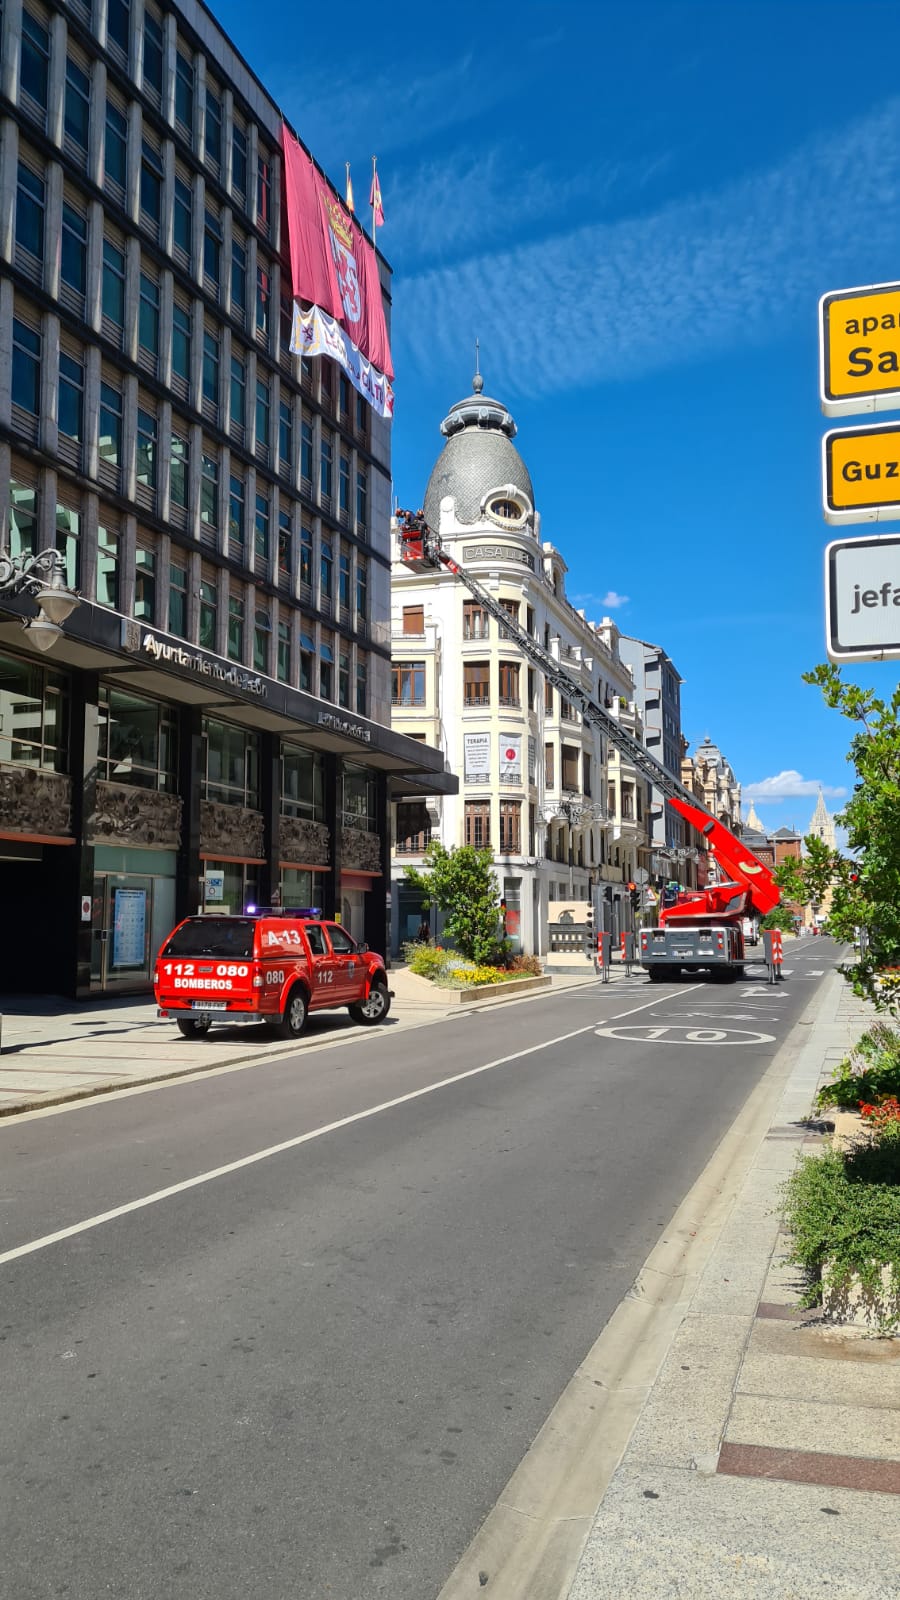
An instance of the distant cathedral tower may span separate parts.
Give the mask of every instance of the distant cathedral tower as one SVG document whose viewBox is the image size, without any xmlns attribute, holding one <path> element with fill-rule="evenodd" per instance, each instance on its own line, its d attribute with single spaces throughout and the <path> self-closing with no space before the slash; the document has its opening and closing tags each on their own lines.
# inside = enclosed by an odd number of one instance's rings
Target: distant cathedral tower
<svg viewBox="0 0 900 1600">
<path fill-rule="evenodd" d="M 825 806 L 823 792 L 820 786 L 817 804 L 807 831 L 807 835 L 813 835 L 820 839 L 832 850 L 836 849 L 835 826 L 833 816 L 828 813 Z"/>
<path fill-rule="evenodd" d="M 745 828 L 754 831 L 765 834 L 765 829 L 756 812 L 752 801 L 745 822 Z"/>
</svg>

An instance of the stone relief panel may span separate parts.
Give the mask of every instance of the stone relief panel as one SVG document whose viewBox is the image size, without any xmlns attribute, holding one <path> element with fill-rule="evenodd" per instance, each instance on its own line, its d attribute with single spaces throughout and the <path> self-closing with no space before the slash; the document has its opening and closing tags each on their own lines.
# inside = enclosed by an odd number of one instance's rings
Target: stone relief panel
<svg viewBox="0 0 900 1600">
<path fill-rule="evenodd" d="M 381 842 L 378 834 L 350 827 L 343 827 L 341 838 L 341 855 L 342 867 L 351 870 L 366 871 L 380 873 L 382 869 L 381 856 Z"/>
<path fill-rule="evenodd" d="M 261 813 L 241 807 L 203 800 L 201 804 L 201 848 L 204 853 L 216 856 L 235 856 L 262 859 L 264 852 L 264 820 Z"/>
<path fill-rule="evenodd" d="M 175 795 L 99 780 L 96 785 L 95 807 L 86 824 L 86 836 L 92 842 L 145 846 L 151 845 L 177 850 L 181 839 L 182 800 Z"/>
<path fill-rule="evenodd" d="M 301 862 L 313 865 L 328 865 L 330 845 L 330 830 L 325 824 L 311 820 L 283 817 L 280 821 L 280 854 L 283 861 Z"/>
<path fill-rule="evenodd" d="M 13 764 L 0 764 L 0 828 L 14 832 L 66 836 L 72 834 L 71 796 L 71 779 L 66 775 Z"/>
</svg>

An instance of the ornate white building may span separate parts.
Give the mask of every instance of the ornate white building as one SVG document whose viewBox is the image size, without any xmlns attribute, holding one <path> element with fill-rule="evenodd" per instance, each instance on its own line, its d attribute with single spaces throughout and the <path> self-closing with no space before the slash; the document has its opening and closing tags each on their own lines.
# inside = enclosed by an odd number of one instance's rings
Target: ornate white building
<svg viewBox="0 0 900 1600">
<path fill-rule="evenodd" d="M 392 728 L 443 750 L 460 782 L 459 796 L 396 805 L 392 866 L 394 949 L 418 929 L 421 903 L 404 881 L 404 866 L 416 863 L 431 836 L 447 845 L 490 846 L 507 908 L 507 930 L 520 949 L 544 955 L 561 904 L 589 901 L 593 885 L 602 885 L 601 916 L 615 934 L 632 925 L 632 890 L 647 854 L 647 784 L 551 684 L 454 575 L 444 569 L 415 572 L 399 564 L 399 539 L 394 535 L 392 591 Z M 643 733 L 631 673 L 619 655 L 616 629 L 595 627 L 565 597 L 566 562 L 553 542 L 542 541 L 531 476 L 515 445 L 516 426 L 506 406 L 482 393 L 482 379 L 476 375 L 472 393 L 453 406 L 440 426 L 446 441 L 430 477 L 423 504 L 427 521 L 456 560 L 471 570 L 515 620 L 550 651 L 590 694 L 639 739 Z"/>
</svg>

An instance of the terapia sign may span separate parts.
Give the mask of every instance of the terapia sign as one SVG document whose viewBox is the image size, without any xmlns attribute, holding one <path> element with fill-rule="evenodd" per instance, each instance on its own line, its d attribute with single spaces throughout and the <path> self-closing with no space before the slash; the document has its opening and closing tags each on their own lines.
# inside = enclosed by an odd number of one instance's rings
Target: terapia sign
<svg viewBox="0 0 900 1600">
<path fill-rule="evenodd" d="M 374 248 L 285 124 L 282 133 L 285 168 L 286 204 L 294 304 L 291 350 L 304 356 L 326 355 L 339 362 L 354 386 L 381 416 L 392 418 L 394 398 L 391 383 L 393 368 L 384 315 L 379 274 Z"/>
</svg>

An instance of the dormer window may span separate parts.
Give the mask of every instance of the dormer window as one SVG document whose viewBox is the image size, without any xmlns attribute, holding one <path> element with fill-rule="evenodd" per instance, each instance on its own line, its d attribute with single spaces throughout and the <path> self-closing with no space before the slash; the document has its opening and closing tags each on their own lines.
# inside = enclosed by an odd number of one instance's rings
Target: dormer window
<svg viewBox="0 0 900 1600">
<path fill-rule="evenodd" d="M 510 529 L 522 529 L 533 511 L 528 498 L 512 484 L 507 484 L 489 492 L 483 499 L 481 507 L 482 514 L 499 526 Z"/>
</svg>

